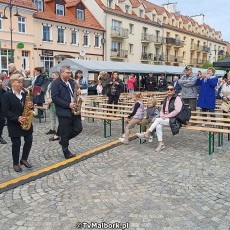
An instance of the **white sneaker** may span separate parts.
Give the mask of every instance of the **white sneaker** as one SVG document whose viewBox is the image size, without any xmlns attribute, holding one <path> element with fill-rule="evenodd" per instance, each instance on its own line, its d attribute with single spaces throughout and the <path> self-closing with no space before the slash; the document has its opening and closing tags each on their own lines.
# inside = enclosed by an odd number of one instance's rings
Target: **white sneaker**
<svg viewBox="0 0 230 230">
<path fill-rule="evenodd" d="M 153 142 L 153 136 L 150 136 L 148 142 L 151 143 Z"/>
<path fill-rule="evenodd" d="M 205 124 L 201 124 L 201 127 L 205 127 Z"/>
<path fill-rule="evenodd" d="M 123 134 L 122 136 L 124 139 L 125 135 L 125 134 Z"/>
<path fill-rule="evenodd" d="M 165 147 L 165 145 L 163 144 L 158 144 L 158 148 L 157 146 L 156 151 L 158 152 L 164 149 Z"/>
<path fill-rule="evenodd" d="M 124 144 L 129 144 L 129 141 L 127 140 L 124 139 L 126 138 L 119 138 L 119 141 Z"/>
</svg>

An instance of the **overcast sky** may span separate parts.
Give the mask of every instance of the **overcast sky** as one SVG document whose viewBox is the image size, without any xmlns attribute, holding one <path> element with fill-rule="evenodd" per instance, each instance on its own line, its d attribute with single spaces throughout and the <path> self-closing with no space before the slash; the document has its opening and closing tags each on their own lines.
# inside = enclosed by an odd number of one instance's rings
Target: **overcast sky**
<svg viewBox="0 0 230 230">
<path fill-rule="evenodd" d="M 170 3 L 175 2 L 177 2 L 177 11 L 180 11 L 181 14 L 187 16 L 199 15 L 201 13 L 205 15 L 204 18 L 204 22 L 217 31 L 221 31 L 222 35 L 222 39 L 226 41 L 230 41 L 230 30 L 228 25 L 230 22 L 230 9 L 229 5 L 230 1 L 228 0 L 184 0 L 172 0 L 174 1 L 169 1 Z M 161 6 L 163 4 L 168 3 L 168 0 L 149 0 L 149 1 Z"/>
</svg>

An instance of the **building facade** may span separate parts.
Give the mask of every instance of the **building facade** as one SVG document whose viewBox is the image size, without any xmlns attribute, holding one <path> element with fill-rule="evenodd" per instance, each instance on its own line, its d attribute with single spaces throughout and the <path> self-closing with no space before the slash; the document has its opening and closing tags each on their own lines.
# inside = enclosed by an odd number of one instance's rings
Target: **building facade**
<svg viewBox="0 0 230 230">
<path fill-rule="evenodd" d="M 156 5 L 145 0 L 84 0 L 85 5 L 93 12 L 98 21 L 106 29 L 105 44 L 105 59 L 115 61 L 131 62 L 140 63 L 159 64 L 176 65 L 174 66 L 187 65 L 198 66 L 206 62 L 212 62 L 218 60 L 219 57 L 226 54 L 226 42 L 222 41 L 221 36 L 221 32 L 216 31 L 209 26 L 205 24 L 197 17 L 190 17 L 184 16 L 176 12 L 174 7 L 169 4 L 162 7 Z"/>
<path fill-rule="evenodd" d="M 32 70 L 36 66 L 40 66 L 46 71 L 66 58 L 75 58 L 89 60 L 104 60 L 104 48 L 102 42 L 104 35 L 104 30 L 93 15 L 81 0 L 13 0 L 12 23 L 12 48 L 11 50 L 10 27 L 10 14 L 8 5 L 10 0 L 0 0 L 0 15 L 4 18 L 0 18 L 0 42 L 1 46 L 0 59 L 0 71 L 7 71 L 9 62 L 14 62 L 19 70 L 29 69 Z M 21 16 L 13 16 L 18 12 Z M 4 11 L 7 18 L 4 17 Z M 4 10 L 7 5 L 6 11 Z"/>
<path fill-rule="evenodd" d="M 12 17 L 10 17 L 10 9 L 8 5 L 10 1 L 5 0 L 1 0 L 0 3 L 0 46 L 0 71 L 8 71 L 8 65 L 10 62 L 14 62 L 19 70 L 30 68 L 34 65 L 34 35 L 35 33 L 33 25 L 33 15 L 36 11 L 36 9 L 31 1 L 26 1 L 14 0 L 13 3 L 12 13 Z"/>
</svg>

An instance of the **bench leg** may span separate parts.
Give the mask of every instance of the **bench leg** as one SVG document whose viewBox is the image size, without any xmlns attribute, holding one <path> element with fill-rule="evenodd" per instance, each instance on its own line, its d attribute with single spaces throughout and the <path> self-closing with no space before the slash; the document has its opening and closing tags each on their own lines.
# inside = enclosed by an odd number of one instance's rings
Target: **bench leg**
<svg viewBox="0 0 230 230">
<path fill-rule="evenodd" d="M 211 155 L 214 151 L 214 133 L 210 132 L 209 133 L 208 137 L 209 141 L 208 146 L 209 155 Z"/>
<path fill-rule="evenodd" d="M 230 134 L 228 134 L 228 141 L 230 141 Z"/>
<path fill-rule="evenodd" d="M 142 144 L 146 142 L 145 138 L 144 140 L 140 138 L 139 142 L 140 140 L 140 144 Z M 140 134 L 142 131 L 142 126 L 140 124 Z M 145 132 L 146 130 L 146 125 L 145 127 Z"/>
<path fill-rule="evenodd" d="M 111 135 L 111 121 L 109 120 L 104 120 L 104 138 L 110 137 Z M 107 135 L 107 126 L 109 126 L 109 135 Z"/>
<path fill-rule="evenodd" d="M 122 117 L 122 134 L 124 134 L 125 130 L 124 131 L 125 127 L 124 129 L 125 124 L 124 117 Z"/>
</svg>

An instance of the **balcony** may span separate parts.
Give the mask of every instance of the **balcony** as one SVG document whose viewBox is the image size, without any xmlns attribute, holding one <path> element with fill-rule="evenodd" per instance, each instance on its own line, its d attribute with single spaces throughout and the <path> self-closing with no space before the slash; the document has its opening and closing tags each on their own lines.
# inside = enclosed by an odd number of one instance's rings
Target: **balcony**
<svg viewBox="0 0 230 230">
<path fill-rule="evenodd" d="M 128 38 L 128 29 L 126 29 L 119 27 L 115 27 L 117 28 L 112 28 L 111 31 L 111 37 L 113 38 L 117 38 L 124 39 Z"/>
<path fill-rule="evenodd" d="M 126 59 L 128 56 L 128 50 L 121 50 L 115 49 L 111 49 L 111 53 L 110 58 L 113 59 Z"/>
<path fill-rule="evenodd" d="M 184 46 L 184 41 L 180 41 L 182 40 L 176 38 L 166 37 L 165 40 L 165 44 L 168 46 L 174 46 L 179 48 Z"/>
<path fill-rule="evenodd" d="M 164 61 L 164 57 L 161 55 L 154 55 L 154 57 L 153 61 L 156 62 L 160 62 Z"/>
<path fill-rule="evenodd" d="M 190 50 L 193 51 L 199 50 L 199 48 L 198 44 L 191 44 L 190 46 Z"/>
<path fill-rule="evenodd" d="M 153 53 L 142 53 L 141 56 L 141 61 L 148 61 L 153 60 Z"/>
<path fill-rule="evenodd" d="M 191 60 L 190 64 L 193 65 L 199 65 L 203 64 L 207 62 L 207 59 L 191 59 Z"/>
<path fill-rule="evenodd" d="M 210 47 L 207 46 L 203 46 L 202 49 L 203 52 L 208 53 L 210 52 Z"/>
<path fill-rule="evenodd" d="M 155 45 L 161 45 L 163 42 L 163 37 L 159 36 L 157 38 L 155 35 L 153 41 Z"/>
<path fill-rule="evenodd" d="M 146 33 L 142 33 L 141 40 L 142 43 L 148 43 L 153 42 L 154 38 L 155 37 L 151 34 Z"/>
</svg>

